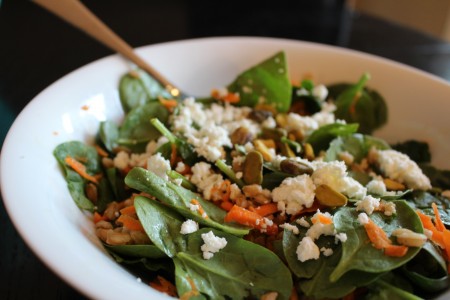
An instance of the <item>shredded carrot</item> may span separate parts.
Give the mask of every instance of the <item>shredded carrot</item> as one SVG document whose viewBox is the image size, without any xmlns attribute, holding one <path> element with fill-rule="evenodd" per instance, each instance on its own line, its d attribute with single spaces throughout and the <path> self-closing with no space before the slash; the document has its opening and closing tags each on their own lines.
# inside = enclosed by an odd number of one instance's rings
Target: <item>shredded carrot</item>
<svg viewBox="0 0 450 300">
<path fill-rule="evenodd" d="M 407 254 L 408 248 L 409 247 L 402 245 L 390 245 L 384 248 L 384 254 L 388 256 L 395 257 L 402 257 Z"/>
<path fill-rule="evenodd" d="M 155 289 L 170 296 L 176 297 L 177 296 L 176 289 L 175 285 L 170 282 L 163 277 L 158 275 L 156 279 L 148 284 Z"/>
<path fill-rule="evenodd" d="M 101 221 L 106 221 L 109 219 L 104 215 L 102 215 L 97 212 L 94 212 L 93 219 L 94 224 L 95 224 Z"/>
<path fill-rule="evenodd" d="M 420 219 L 424 228 L 429 230 L 433 233 L 432 234 L 431 240 L 437 244 L 442 248 L 445 248 L 443 233 L 438 230 L 434 224 L 433 225 L 432 219 L 430 216 L 426 215 L 420 211 L 416 211 L 416 212 Z"/>
<path fill-rule="evenodd" d="M 178 105 L 178 101 L 174 99 L 165 99 L 161 97 L 159 97 L 159 101 L 167 110 L 171 111 Z"/>
<path fill-rule="evenodd" d="M 95 148 L 98 154 L 102 157 L 108 157 L 108 153 L 101 147 L 99 145 L 95 145 Z"/>
<path fill-rule="evenodd" d="M 447 254 L 447 258 L 449 258 L 450 260 L 450 231 L 446 229 L 442 232 L 442 237 L 446 254 Z"/>
<path fill-rule="evenodd" d="M 432 206 L 435 216 L 435 220 L 436 228 L 440 231 L 444 231 L 446 229 L 445 226 L 442 221 L 436 204 L 433 201 Z"/>
<path fill-rule="evenodd" d="M 232 208 L 234 204 L 232 202 L 228 201 L 224 201 L 220 203 L 220 207 L 226 211 L 232 210 L 230 209 Z"/>
<path fill-rule="evenodd" d="M 71 156 L 67 156 L 65 159 L 65 162 L 76 172 L 81 176 L 86 179 L 96 184 L 98 184 L 98 178 L 87 173 L 86 168 L 87 167 L 72 157 Z"/>
<path fill-rule="evenodd" d="M 123 227 L 124 227 L 130 230 L 140 231 L 144 232 L 144 229 L 140 221 L 128 215 L 124 215 L 124 214 L 120 216 L 119 217 L 115 222 L 122 223 Z"/>
<path fill-rule="evenodd" d="M 383 249 L 385 255 L 393 257 L 401 257 L 406 254 L 408 250 L 408 246 L 398 245 L 392 245 L 392 241 L 388 237 L 381 227 L 377 226 L 370 218 L 368 223 L 364 224 L 364 227 L 369 238 L 372 243 L 373 247 L 377 249 Z"/>
<path fill-rule="evenodd" d="M 225 102 L 231 103 L 235 104 L 233 103 L 238 103 L 240 101 L 240 97 L 238 93 L 228 93 L 222 100 Z"/>
<path fill-rule="evenodd" d="M 333 222 L 332 218 L 331 217 L 321 213 L 317 213 L 311 220 L 313 224 L 317 223 L 318 222 L 324 224 L 332 224 Z"/>
<path fill-rule="evenodd" d="M 255 208 L 254 207 L 254 212 L 255 212 L 262 217 L 264 217 L 272 214 L 278 211 L 278 208 L 277 203 L 272 203 L 274 202 L 270 203 L 264 204 Z"/>
<path fill-rule="evenodd" d="M 256 213 L 236 205 L 235 204 L 227 214 L 224 219 L 225 222 L 237 222 L 237 223 L 267 232 L 270 236 L 278 233 L 278 227 L 275 223 L 271 222 L 268 224 L 270 220 L 268 220 Z"/>
<path fill-rule="evenodd" d="M 120 210 L 120 213 L 123 215 L 134 215 L 136 214 L 136 210 L 134 205 L 129 205 L 131 206 L 128 206 Z"/>
<path fill-rule="evenodd" d="M 368 223 L 364 224 L 364 227 L 369 238 L 371 242 L 376 249 L 382 249 L 387 247 L 388 246 L 392 243 L 389 239 L 386 234 L 381 227 L 377 226 L 370 218 Z"/>
<path fill-rule="evenodd" d="M 208 216 L 201 205 L 197 199 L 191 199 L 191 204 L 199 206 L 198 207 L 198 211 L 201 216 L 206 219 L 207 217 L 208 219 Z"/>
</svg>

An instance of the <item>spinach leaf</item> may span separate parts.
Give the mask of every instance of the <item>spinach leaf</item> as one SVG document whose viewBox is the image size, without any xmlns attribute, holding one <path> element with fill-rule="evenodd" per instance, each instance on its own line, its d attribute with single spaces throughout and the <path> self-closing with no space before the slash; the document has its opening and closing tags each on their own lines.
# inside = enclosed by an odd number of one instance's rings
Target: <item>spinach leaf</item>
<svg viewBox="0 0 450 300">
<path fill-rule="evenodd" d="M 420 142 L 415 140 L 410 140 L 392 145 L 392 148 L 407 155 L 413 160 L 417 163 L 429 163 L 431 160 L 431 156 L 428 143 L 424 142 Z"/>
<path fill-rule="evenodd" d="M 266 189 L 272 190 L 280 185 L 283 180 L 289 177 L 293 177 L 293 175 L 291 174 L 286 173 L 278 171 L 268 173 L 264 174 L 263 179 L 262 186 L 265 190 Z"/>
<path fill-rule="evenodd" d="M 181 226 L 184 220 L 182 217 L 173 210 L 166 206 L 154 200 L 149 199 L 145 197 L 137 196 L 134 203 L 138 217 L 145 231 L 153 243 L 157 247 L 169 257 L 173 257 L 180 251 L 184 250 L 186 247 L 186 241 L 180 233 Z"/>
<path fill-rule="evenodd" d="M 250 297 L 260 298 L 263 294 L 273 291 L 278 292 L 278 299 L 289 299 L 292 289 L 292 279 L 289 270 L 273 252 L 259 245 L 220 231 L 209 228 L 205 228 L 188 235 L 187 251 L 179 252 L 174 260 L 176 268 L 176 279 L 179 296 L 192 289 L 186 281 L 188 277 L 193 281 L 200 293 L 211 299 L 244 299 Z M 201 247 L 204 242 L 200 235 L 209 231 L 213 231 L 214 235 L 227 239 L 227 245 L 208 260 L 203 259 Z"/>
<path fill-rule="evenodd" d="M 115 198 L 116 199 L 120 200 L 125 199 L 127 199 L 130 195 L 129 191 L 127 191 L 124 183 L 124 179 L 122 175 L 120 173 L 117 168 L 113 167 L 112 168 L 108 168 L 105 172 Z M 113 198 L 111 195 L 111 199 Z"/>
<path fill-rule="evenodd" d="M 365 230 L 358 220 L 358 213 L 355 208 L 343 207 L 334 214 L 334 222 L 336 230 L 347 234 L 347 241 L 342 244 L 342 256 L 336 268 L 330 275 L 330 279 L 332 282 L 337 280 L 350 270 L 358 270 L 366 272 L 375 273 L 387 272 L 403 265 L 413 258 L 420 250 L 421 248 L 409 247 L 407 254 L 402 257 L 390 257 L 385 255 L 382 250 L 375 249 L 369 241 Z M 392 201 L 396 206 L 397 213 L 395 217 L 387 217 L 381 212 L 372 213 L 371 219 L 386 232 L 389 236 L 392 231 L 398 228 L 406 228 L 416 232 L 422 233 L 423 229 L 421 221 L 413 209 L 403 200 Z"/>
<path fill-rule="evenodd" d="M 364 286 L 380 277 L 380 273 L 371 273 L 356 271 L 352 271 L 348 272 L 338 280 L 334 282 L 330 281 L 330 275 L 339 263 L 342 253 L 342 245 L 335 243 L 335 238 L 331 236 L 321 236 L 315 242 L 319 248 L 325 247 L 333 249 L 333 254 L 327 257 L 322 255 L 316 260 L 309 260 L 302 262 L 298 260 L 296 251 L 300 241 L 305 235 L 308 228 L 297 226 L 299 230 L 299 235 L 292 234 L 292 231 L 285 229 L 283 235 L 283 253 L 290 269 L 295 276 L 300 279 L 299 284 L 299 289 L 308 296 L 319 299 L 326 298 L 337 298 L 342 297 L 359 287 Z"/>
<path fill-rule="evenodd" d="M 124 75 L 121 79 L 119 85 L 119 91 L 121 103 L 123 108 L 125 112 L 129 112 L 129 111 L 150 101 L 160 96 L 166 97 L 170 97 L 167 91 L 152 77 L 146 72 L 144 70 L 136 69 Z"/>
<path fill-rule="evenodd" d="M 278 52 L 273 56 L 240 74 L 228 87 L 228 91 L 240 94 L 240 100 L 236 105 L 253 107 L 259 104 L 267 104 L 273 106 L 279 112 L 287 112 L 290 107 L 291 102 L 292 88 L 290 81 L 288 77 L 288 72 L 286 60 L 284 52 Z"/>
<path fill-rule="evenodd" d="M 356 132 L 358 128 L 358 124 L 348 124 L 334 123 L 332 124 L 328 124 L 323 126 L 316 130 L 307 138 L 306 142 L 311 144 L 315 152 L 319 153 L 319 151 L 328 149 L 330 142 L 335 138 L 339 136 L 345 136 Z"/>
<path fill-rule="evenodd" d="M 232 223 L 224 223 L 224 219 L 226 212 L 211 202 L 204 200 L 197 194 L 189 190 L 162 179 L 150 171 L 140 168 L 133 168 L 125 178 L 125 182 L 128 186 L 137 190 L 151 194 L 161 201 L 175 208 L 177 212 L 187 218 L 192 219 L 203 225 L 219 229 L 229 233 L 241 236 L 249 232 L 248 228 Z M 197 200 L 209 218 L 204 218 L 197 212 L 190 210 L 190 206 L 192 199 Z"/>
<path fill-rule="evenodd" d="M 441 291 L 447 288 L 450 284 L 445 261 L 441 254 L 441 250 L 428 241 L 422 248 L 418 255 L 405 265 L 402 268 L 403 273 L 415 286 L 420 288 L 423 291 L 432 293 Z"/>
<path fill-rule="evenodd" d="M 109 251 L 121 255 L 128 257 L 143 258 L 150 258 L 150 259 L 167 257 L 165 253 L 158 248 L 157 246 L 153 245 L 112 245 L 104 244 L 104 247 Z"/>
<path fill-rule="evenodd" d="M 60 144 L 56 147 L 53 153 L 55 157 L 64 170 L 65 176 L 71 196 L 79 208 L 90 211 L 94 211 L 95 205 L 86 197 L 85 190 L 87 180 L 85 179 L 65 163 L 66 156 L 69 156 L 82 161 L 86 167 L 86 171 L 91 175 L 98 174 L 102 171 L 99 157 L 95 148 L 78 141 L 71 141 Z"/>
<path fill-rule="evenodd" d="M 174 266 L 172 260 L 166 256 L 165 258 L 159 258 L 153 259 L 145 257 L 130 257 L 124 256 L 108 249 L 107 249 L 109 253 L 117 263 L 127 267 L 132 273 L 136 274 L 140 277 L 151 275 L 148 271 L 153 272 L 164 272 L 167 274 L 174 274 Z"/>
<path fill-rule="evenodd" d="M 390 149 L 390 147 L 384 140 L 376 138 L 372 136 L 356 133 L 351 135 L 341 136 L 334 139 L 330 144 L 325 156 L 325 161 L 330 161 L 339 160 L 339 154 L 345 151 L 353 155 L 355 162 L 359 162 L 368 155 L 369 150 L 373 147 L 380 150 Z"/>
<path fill-rule="evenodd" d="M 114 122 L 110 121 L 104 121 L 100 123 L 99 133 L 99 137 L 101 141 L 105 147 L 109 152 L 113 152 L 114 148 L 118 146 L 117 142 L 119 138 L 119 128 Z"/>
<path fill-rule="evenodd" d="M 122 145 L 124 145 L 138 152 L 143 152 L 147 143 L 152 140 L 156 139 L 160 136 L 160 132 L 150 123 L 150 120 L 156 117 L 163 123 L 167 122 L 169 115 L 168 110 L 158 102 L 150 102 L 133 109 L 127 114 L 119 130 L 119 137 L 117 142 Z"/>
<path fill-rule="evenodd" d="M 359 132 L 369 134 L 386 123 L 388 111 L 386 103 L 378 92 L 365 88 L 365 84 L 370 78 L 370 74 L 364 73 L 356 84 L 348 86 L 338 95 L 335 102 L 337 107 L 335 114 L 336 118 L 345 120 L 350 123 L 359 123 Z"/>
</svg>

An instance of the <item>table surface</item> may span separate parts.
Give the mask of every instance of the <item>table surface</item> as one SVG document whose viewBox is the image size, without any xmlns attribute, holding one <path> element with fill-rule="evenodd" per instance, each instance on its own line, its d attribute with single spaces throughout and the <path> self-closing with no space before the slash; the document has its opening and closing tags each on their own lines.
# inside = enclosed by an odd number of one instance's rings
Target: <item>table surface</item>
<svg viewBox="0 0 450 300">
<path fill-rule="evenodd" d="M 318 42 L 362 51 L 395 60 L 450 80 L 450 44 L 427 35 L 375 18 L 353 12 L 346 8 L 343 1 L 292 1 L 278 0 L 275 7 L 272 1 L 260 1 L 257 7 L 231 0 L 218 4 L 214 1 L 160 1 L 136 0 L 127 2 L 120 0 L 85 0 L 85 4 L 90 8 L 114 30 L 134 47 L 168 41 L 211 36 L 258 36 L 277 37 Z M 35 95 L 59 78 L 85 64 L 108 55 L 112 52 L 30 2 L 23 0 L 0 0 L 0 139 L 1 143 L 16 116 Z M 51 272 L 30 250 L 15 230 L 6 212 L 2 200 L 0 203 L 0 299 L 85 299 L 83 295 L 76 291 Z"/>
</svg>

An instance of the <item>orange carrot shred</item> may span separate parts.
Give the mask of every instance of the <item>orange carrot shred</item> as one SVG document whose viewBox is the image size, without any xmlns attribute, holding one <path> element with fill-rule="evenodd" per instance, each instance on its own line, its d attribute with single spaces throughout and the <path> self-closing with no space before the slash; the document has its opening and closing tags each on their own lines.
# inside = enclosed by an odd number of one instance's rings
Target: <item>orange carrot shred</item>
<svg viewBox="0 0 450 300">
<path fill-rule="evenodd" d="M 95 145 L 95 148 L 98 154 L 102 157 L 108 157 L 108 153 L 101 147 L 99 145 Z"/>
<path fill-rule="evenodd" d="M 65 159 L 65 162 L 76 172 L 81 176 L 86 179 L 96 184 L 98 184 L 98 179 L 94 176 L 91 175 L 87 173 L 86 168 L 87 167 L 72 157 L 71 156 L 67 156 Z"/>
<path fill-rule="evenodd" d="M 134 205 L 129 205 L 131 206 L 128 206 L 120 210 L 120 213 L 123 215 L 132 215 L 136 214 L 136 210 Z"/>
<path fill-rule="evenodd" d="M 445 250 L 446 255 L 447 253 L 447 258 L 449 258 L 450 260 L 450 230 L 445 229 L 442 233 L 442 238 Z"/>
<path fill-rule="evenodd" d="M 264 231 L 269 235 L 273 235 L 278 233 L 278 227 L 275 223 L 267 224 L 266 218 L 262 217 L 256 213 L 236 205 L 235 204 L 227 214 L 224 219 L 225 222 L 236 222 L 240 224 Z"/>
<path fill-rule="evenodd" d="M 192 297 L 199 295 L 199 294 L 198 290 L 193 281 L 190 277 L 187 277 L 186 279 L 189 283 L 191 287 L 191 290 L 186 292 L 182 295 L 181 294 L 180 300 L 188 300 Z"/>
<path fill-rule="evenodd" d="M 392 243 L 387 236 L 385 232 L 370 219 L 368 223 L 364 224 L 364 227 L 369 238 L 371 242 L 376 249 L 381 249 L 385 248 L 391 244 Z"/>
<path fill-rule="evenodd" d="M 106 216 L 102 215 L 97 212 L 94 212 L 93 219 L 94 224 L 95 224 L 101 221 L 105 221 L 109 219 Z"/>
<path fill-rule="evenodd" d="M 198 207 L 198 211 L 201 216 L 206 219 L 207 217 L 208 219 L 208 216 L 201 205 L 197 199 L 191 199 L 191 204 L 199 206 Z"/>
<path fill-rule="evenodd" d="M 324 224 L 332 224 L 333 222 L 332 218 L 321 213 L 317 213 L 311 220 L 313 224 L 317 223 L 318 222 Z"/>
<path fill-rule="evenodd" d="M 222 203 L 221 201 L 220 207 L 226 211 L 232 210 L 230 209 L 232 208 L 234 204 L 231 202 L 227 201 L 223 201 Z"/>
<path fill-rule="evenodd" d="M 144 229 L 140 221 L 128 215 L 121 215 L 115 222 L 122 223 L 123 227 L 124 227 L 130 230 L 140 231 L 144 232 Z"/>
<path fill-rule="evenodd" d="M 235 93 L 229 93 L 222 99 L 224 102 L 233 103 L 238 103 L 240 101 L 240 97 L 239 94 Z"/>
<path fill-rule="evenodd" d="M 255 208 L 254 211 L 255 212 L 262 217 L 264 217 L 272 214 L 278 211 L 278 207 L 277 204 L 272 202 L 273 203 L 270 203 L 264 204 Z"/>
<path fill-rule="evenodd" d="M 444 231 L 446 229 L 445 226 L 442 221 L 436 204 L 433 201 L 432 206 L 435 216 L 435 220 L 436 228 L 440 231 Z"/>
<path fill-rule="evenodd" d="M 171 111 L 178 105 L 178 101 L 174 99 L 165 99 L 161 97 L 159 97 L 159 101 L 167 110 Z"/>
<path fill-rule="evenodd" d="M 443 233 L 438 230 L 434 224 L 433 225 L 432 219 L 430 216 L 426 215 L 420 211 L 416 211 L 416 212 L 420 219 L 424 228 L 429 230 L 433 233 L 432 234 L 431 240 L 437 244 L 442 248 L 445 248 Z"/>
<path fill-rule="evenodd" d="M 384 254 L 388 256 L 395 257 L 402 257 L 407 254 L 408 248 L 409 247 L 402 245 L 390 245 L 384 248 Z"/>
</svg>

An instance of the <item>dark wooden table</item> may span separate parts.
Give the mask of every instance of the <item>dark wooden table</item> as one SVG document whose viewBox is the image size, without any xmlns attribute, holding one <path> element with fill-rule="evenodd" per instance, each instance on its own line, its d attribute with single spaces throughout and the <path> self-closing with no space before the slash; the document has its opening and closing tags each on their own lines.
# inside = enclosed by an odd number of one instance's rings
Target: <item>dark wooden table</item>
<svg viewBox="0 0 450 300">
<path fill-rule="evenodd" d="M 259 1 L 258 5 L 229 0 L 219 4 L 215 1 L 129 0 L 85 0 L 84 3 L 134 47 L 168 41 L 209 36 L 230 36 L 234 35 L 279 37 L 331 44 L 375 54 L 410 65 L 450 80 L 450 45 L 433 37 L 371 17 L 354 13 L 345 8 L 344 1 Z M 1 144 L 14 119 L 27 103 L 40 91 L 64 75 L 87 63 L 110 54 L 110 51 L 27 0 L 3 0 L 0 10 L 0 138 Z M 76 291 L 48 270 L 30 250 L 15 230 L 1 201 L 0 202 L 0 299 L 85 299 L 83 295 Z"/>
</svg>

